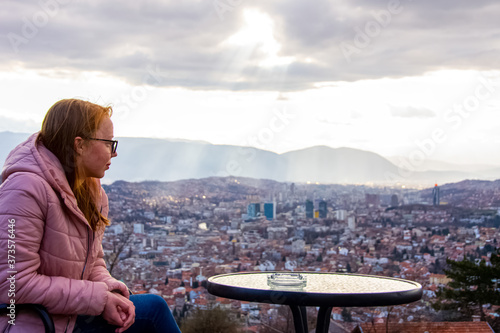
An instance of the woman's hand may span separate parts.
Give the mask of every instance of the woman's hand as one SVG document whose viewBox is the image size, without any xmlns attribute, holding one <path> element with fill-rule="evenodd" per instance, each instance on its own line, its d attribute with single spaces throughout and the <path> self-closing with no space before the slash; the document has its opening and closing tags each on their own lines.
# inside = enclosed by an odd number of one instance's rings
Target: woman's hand
<svg viewBox="0 0 500 333">
<path fill-rule="evenodd" d="M 112 292 L 108 292 L 108 296 L 102 316 L 108 323 L 120 327 L 114 332 L 119 333 L 124 331 L 130 327 L 134 323 L 135 319 L 135 307 L 131 301 L 124 296 L 120 294 Z"/>
<path fill-rule="evenodd" d="M 113 288 L 112 292 L 117 292 L 121 294 L 127 298 L 129 298 L 130 294 L 128 288 L 124 283 L 117 281 L 117 283 L 113 285 L 114 289 Z"/>
</svg>

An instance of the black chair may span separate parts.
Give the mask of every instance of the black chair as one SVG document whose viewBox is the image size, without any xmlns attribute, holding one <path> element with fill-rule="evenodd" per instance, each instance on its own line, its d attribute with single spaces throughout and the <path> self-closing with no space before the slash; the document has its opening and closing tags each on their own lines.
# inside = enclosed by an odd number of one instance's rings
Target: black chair
<svg viewBox="0 0 500 333">
<path fill-rule="evenodd" d="M 35 312 L 41 319 L 45 328 L 45 333 L 55 333 L 55 328 L 54 323 L 50 315 L 45 307 L 39 304 L 16 304 L 16 313 L 19 313 L 21 311 L 28 311 Z M 0 304 L 0 314 L 9 314 L 9 309 L 7 308 L 8 304 Z"/>
</svg>

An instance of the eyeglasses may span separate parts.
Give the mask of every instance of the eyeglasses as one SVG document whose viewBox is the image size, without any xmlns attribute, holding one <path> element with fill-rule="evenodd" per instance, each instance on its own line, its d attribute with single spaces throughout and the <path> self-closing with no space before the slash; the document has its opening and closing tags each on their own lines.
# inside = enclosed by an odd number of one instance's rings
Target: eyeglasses
<svg viewBox="0 0 500 333">
<path fill-rule="evenodd" d="M 89 140 L 93 140 L 106 142 L 111 143 L 111 152 L 112 154 L 116 153 L 118 142 L 117 140 L 110 140 L 94 138 L 88 138 Z"/>
</svg>

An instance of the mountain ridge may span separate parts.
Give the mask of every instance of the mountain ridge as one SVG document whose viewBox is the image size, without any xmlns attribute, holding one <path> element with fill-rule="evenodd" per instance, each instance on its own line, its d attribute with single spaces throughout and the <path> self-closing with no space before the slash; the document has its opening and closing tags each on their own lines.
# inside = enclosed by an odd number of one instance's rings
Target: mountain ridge
<svg viewBox="0 0 500 333">
<path fill-rule="evenodd" d="M 283 182 L 308 182 L 348 184 L 392 184 L 396 183 L 409 184 L 427 184 L 456 182 L 466 179 L 478 179 L 491 180 L 500 178 L 500 168 L 494 168 L 480 173 L 459 171 L 439 170 L 416 171 L 401 169 L 387 158 L 372 152 L 348 147 L 335 148 L 326 146 L 317 146 L 286 152 L 280 154 L 252 147 L 245 147 L 229 145 L 216 145 L 199 141 L 151 138 L 119 137 L 118 157 L 112 160 L 112 165 L 103 180 L 107 183 L 119 180 L 132 181 L 171 181 L 184 179 L 229 176 L 237 176 L 259 179 L 268 179 Z M 8 153 L 31 134 L 8 132 L 0 132 L 0 159 L 3 163 Z"/>
</svg>

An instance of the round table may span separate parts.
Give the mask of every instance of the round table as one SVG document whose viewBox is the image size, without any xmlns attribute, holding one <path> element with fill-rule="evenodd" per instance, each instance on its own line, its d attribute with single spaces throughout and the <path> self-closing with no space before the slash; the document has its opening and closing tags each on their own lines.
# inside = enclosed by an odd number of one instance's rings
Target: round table
<svg viewBox="0 0 500 333">
<path fill-rule="evenodd" d="M 243 301 L 267 303 L 289 305 L 292 311 L 296 333 L 307 333 L 306 305 L 320 307 L 317 320 L 316 332 L 328 332 L 332 307 L 361 307 L 384 306 L 404 304 L 419 300 L 422 296 L 422 288 L 420 284 L 411 281 L 380 276 L 353 274 L 314 272 L 294 272 L 306 280 L 305 286 L 268 285 L 268 277 L 275 273 L 290 275 L 290 272 L 246 272 L 242 273 L 225 274 L 208 278 L 207 288 L 208 292 L 217 296 Z"/>
</svg>

